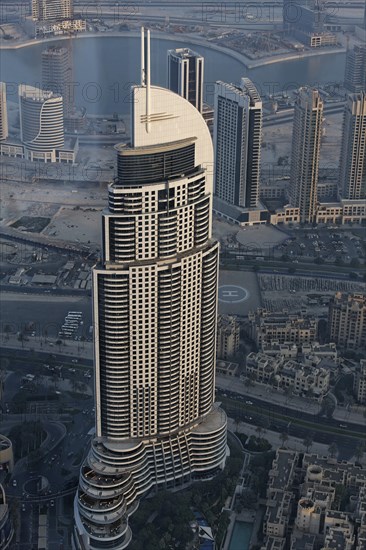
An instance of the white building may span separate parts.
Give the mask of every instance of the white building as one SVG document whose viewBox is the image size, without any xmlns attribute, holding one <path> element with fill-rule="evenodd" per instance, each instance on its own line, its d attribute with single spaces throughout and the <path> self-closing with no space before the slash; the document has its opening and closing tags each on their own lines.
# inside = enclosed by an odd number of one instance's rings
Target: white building
<svg viewBox="0 0 366 550">
<path fill-rule="evenodd" d="M 204 167 L 212 162 L 212 143 L 207 125 L 196 109 L 189 102 L 166 89 L 150 85 L 149 39 L 142 53 L 142 84 L 132 87 L 131 116 L 131 143 L 116 146 L 118 157 L 118 178 L 109 186 L 109 208 L 103 213 L 103 253 L 101 263 L 93 270 L 93 283 L 96 432 L 89 454 L 81 468 L 79 488 L 75 500 L 74 547 L 79 549 L 126 548 L 132 539 L 127 517 L 137 509 L 139 499 L 153 487 L 173 487 L 195 479 L 211 478 L 224 466 L 226 455 L 226 417 L 224 412 L 214 405 L 218 262 L 218 244 L 211 235 L 212 176 Z"/>
<path fill-rule="evenodd" d="M 37 160 L 47 162 L 56 162 L 57 158 L 57 150 L 61 149 L 64 145 L 63 101 L 62 96 L 27 85 L 21 85 L 19 88 L 19 97 L 20 119 L 21 140 L 25 148 L 25 158 L 32 161 Z"/>
</svg>

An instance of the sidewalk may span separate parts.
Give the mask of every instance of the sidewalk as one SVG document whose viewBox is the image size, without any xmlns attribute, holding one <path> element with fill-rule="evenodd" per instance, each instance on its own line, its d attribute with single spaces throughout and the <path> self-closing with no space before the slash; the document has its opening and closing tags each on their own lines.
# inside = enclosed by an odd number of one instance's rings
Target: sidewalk
<svg viewBox="0 0 366 550">
<path fill-rule="evenodd" d="M 253 386 L 247 386 L 239 378 L 230 376 L 216 375 L 216 386 L 222 389 L 239 393 L 249 397 L 259 398 L 271 404 L 282 406 L 309 414 L 318 414 L 322 406 L 314 400 L 295 396 L 287 396 L 281 392 L 265 384 L 257 383 Z M 356 407 L 362 411 L 356 410 L 348 410 L 339 406 L 334 409 L 333 418 L 342 422 L 349 422 L 366 426 L 366 420 L 363 414 L 362 407 Z"/>
</svg>

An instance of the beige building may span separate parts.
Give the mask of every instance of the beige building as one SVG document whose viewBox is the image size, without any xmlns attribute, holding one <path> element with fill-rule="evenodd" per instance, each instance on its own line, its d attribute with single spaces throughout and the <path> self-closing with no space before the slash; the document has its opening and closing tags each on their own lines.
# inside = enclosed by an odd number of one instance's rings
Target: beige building
<svg viewBox="0 0 366 550">
<path fill-rule="evenodd" d="M 337 292 L 330 302 L 328 323 L 329 335 L 330 340 L 335 343 L 340 347 L 347 349 L 362 349 L 366 344 L 366 294 L 349 294 Z"/>
<path fill-rule="evenodd" d="M 217 358 L 225 360 L 231 358 L 238 352 L 240 340 L 240 326 L 236 317 L 227 315 L 221 315 L 218 317 L 217 336 Z"/>
<path fill-rule="evenodd" d="M 289 313 L 285 311 L 280 313 L 272 312 L 260 308 L 255 312 L 250 312 L 248 316 L 250 324 L 251 336 L 259 348 L 274 341 L 280 344 L 288 343 L 295 344 L 311 343 L 316 341 L 317 337 L 317 318 L 299 313 Z"/>
<path fill-rule="evenodd" d="M 314 222 L 316 217 L 318 172 L 319 166 L 320 146 L 322 131 L 323 109 L 323 103 L 319 91 L 305 87 L 299 89 L 299 94 L 295 102 L 292 144 L 291 171 L 290 180 L 290 201 L 292 206 L 300 208 L 300 221 L 303 223 L 310 223 Z"/>
<path fill-rule="evenodd" d="M 360 365 L 356 369 L 354 380 L 354 391 L 356 398 L 357 402 L 361 404 L 366 405 L 366 360 L 361 358 Z"/>
</svg>

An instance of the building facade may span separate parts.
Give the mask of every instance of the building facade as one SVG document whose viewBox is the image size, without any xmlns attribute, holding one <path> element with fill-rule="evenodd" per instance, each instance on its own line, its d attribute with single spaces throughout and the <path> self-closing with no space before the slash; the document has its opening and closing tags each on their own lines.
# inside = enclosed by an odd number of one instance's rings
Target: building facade
<svg viewBox="0 0 366 550">
<path fill-rule="evenodd" d="M 203 112 L 203 90 L 204 68 L 204 57 L 188 48 L 179 48 L 177 49 L 168 51 L 168 88 L 186 99 L 201 113 Z"/>
<path fill-rule="evenodd" d="M 340 347 L 347 349 L 362 349 L 366 344 L 366 294 L 349 294 L 337 292 L 330 302 L 328 324 L 330 341 L 334 342 Z"/>
<path fill-rule="evenodd" d="M 131 115 L 131 143 L 117 146 L 118 178 L 109 186 L 109 207 L 103 214 L 103 255 L 101 263 L 93 269 L 93 283 L 96 432 L 89 454 L 81 469 L 79 487 L 75 500 L 74 547 L 79 549 L 126 548 L 131 539 L 128 517 L 137 509 L 139 498 L 154 487 L 170 488 L 195 479 L 211 478 L 224 466 L 226 455 L 226 417 L 223 411 L 214 405 L 218 263 L 218 243 L 211 238 L 212 175 L 204 168 L 212 159 L 212 144 L 208 129 L 202 117 L 189 102 L 168 90 L 150 85 L 149 64 L 149 39 L 143 52 L 142 83 L 132 88 Z"/>
<path fill-rule="evenodd" d="M 259 192 L 260 158 L 262 131 L 262 103 L 259 95 L 253 83 L 248 78 L 243 78 L 240 87 L 220 81 L 216 83 L 215 92 L 214 148 L 215 152 L 215 196 L 233 205 L 246 208 L 254 208 L 258 206 Z"/>
<path fill-rule="evenodd" d="M 44 21 L 54 21 L 70 19 L 73 17 L 73 0 L 32 0 L 32 19 L 39 22 Z"/>
<path fill-rule="evenodd" d="M 0 141 L 5 140 L 8 136 L 8 123 L 7 110 L 6 87 L 6 82 L 0 82 Z"/>
<path fill-rule="evenodd" d="M 240 326 L 235 316 L 224 315 L 220 315 L 218 319 L 217 336 L 217 357 L 225 360 L 231 358 L 238 352 L 240 341 Z"/>
<path fill-rule="evenodd" d="M 19 88 L 19 98 L 20 120 L 21 140 L 25 148 L 25 157 L 29 160 L 38 160 L 46 162 L 56 162 L 57 150 L 64 146 L 63 100 L 61 96 L 49 91 L 42 90 L 28 85 L 21 85 Z"/>
<path fill-rule="evenodd" d="M 50 47 L 42 52 L 42 86 L 44 90 L 49 90 L 56 94 L 62 95 L 63 101 L 64 119 L 72 114 L 74 102 L 73 77 L 72 62 L 71 53 L 69 48 L 61 47 Z"/>
<path fill-rule="evenodd" d="M 248 318 L 250 325 L 250 335 L 260 349 L 265 344 L 275 342 L 282 344 L 288 343 L 295 344 L 309 344 L 317 341 L 317 318 L 300 313 L 276 312 L 271 312 L 264 309 L 259 309 L 255 312 L 249 312 Z"/>
<path fill-rule="evenodd" d="M 315 221 L 317 202 L 317 188 L 323 112 L 323 103 L 318 91 L 308 88 L 300 88 L 299 95 L 295 102 L 292 142 L 292 149 L 290 183 L 290 199 L 292 207 L 299 207 L 300 211 L 300 221 L 303 223 L 311 223 Z"/>
<path fill-rule="evenodd" d="M 354 392 L 357 402 L 363 405 L 366 405 L 366 360 L 362 359 L 361 360 L 359 365 L 356 369 L 354 377 Z"/>
<path fill-rule="evenodd" d="M 350 200 L 364 200 L 366 197 L 366 90 L 359 93 L 349 95 L 344 114 L 343 127 L 342 146 L 340 160 L 339 187 L 342 191 L 343 198 Z"/>
<path fill-rule="evenodd" d="M 346 89 L 353 93 L 358 93 L 366 90 L 366 45 L 355 45 L 353 49 L 351 49 L 347 52 L 346 59 L 345 74 L 344 85 Z"/>
</svg>

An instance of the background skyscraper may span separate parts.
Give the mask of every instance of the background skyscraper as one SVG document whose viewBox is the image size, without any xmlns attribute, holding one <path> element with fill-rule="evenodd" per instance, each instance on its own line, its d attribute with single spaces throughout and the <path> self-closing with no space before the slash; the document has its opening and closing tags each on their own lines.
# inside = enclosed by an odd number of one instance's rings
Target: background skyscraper
<svg viewBox="0 0 366 550">
<path fill-rule="evenodd" d="M 61 47 L 50 47 L 42 52 L 42 88 L 63 96 L 64 114 L 65 119 L 72 114 L 74 102 L 73 91 L 73 77 L 71 53 L 69 48 Z"/>
<path fill-rule="evenodd" d="M 346 55 L 345 78 L 344 87 L 351 92 L 358 92 L 366 90 L 366 45 L 355 45 L 354 48 L 349 50 Z"/>
<path fill-rule="evenodd" d="M 180 95 L 189 101 L 201 114 L 203 109 L 203 92 L 204 70 L 204 58 L 199 54 L 187 48 L 181 48 L 168 51 L 168 88 L 172 91 Z"/>
<path fill-rule="evenodd" d="M 317 188 L 323 112 L 323 102 L 318 91 L 316 90 L 304 87 L 299 89 L 299 95 L 295 102 L 292 142 L 292 148 L 290 182 L 290 194 L 291 206 L 300 208 L 300 221 L 303 223 L 311 223 L 315 221 L 317 198 Z"/>
<path fill-rule="evenodd" d="M 8 123 L 7 110 L 6 87 L 6 83 L 0 81 L 0 140 L 5 140 L 8 136 Z"/>
<path fill-rule="evenodd" d="M 339 186 L 343 198 L 355 200 L 362 199 L 366 199 L 366 91 L 349 95 L 344 114 L 342 142 L 340 161 Z"/>
<path fill-rule="evenodd" d="M 131 116 L 131 143 L 118 145 L 118 178 L 109 188 L 109 211 L 103 214 L 103 258 L 93 273 L 96 424 L 96 434 L 89 455 L 81 469 L 79 489 L 75 501 L 75 527 L 74 540 L 76 548 L 126 548 L 132 538 L 127 519 L 136 509 L 138 499 L 153 486 L 172 487 L 199 477 L 211 477 L 224 465 L 226 452 L 226 418 L 224 412 L 214 406 L 218 262 L 218 244 L 211 236 L 212 175 L 204 168 L 213 162 L 211 137 L 203 118 L 188 101 L 165 89 L 150 85 L 149 44 L 147 40 L 142 71 L 142 85 L 132 87 Z"/>
<path fill-rule="evenodd" d="M 43 90 L 27 85 L 21 85 L 19 88 L 19 97 L 20 119 L 21 141 L 25 145 L 26 155 L 29 160 L 41 160 L 55 162 L 56 158 L 56 149 L 62 148 L 64 144 L 63 103 L 62 97 L 51 92 Z"/>
<path fill-rule="evenodd" d="M 215 96 L 214 146 L 215 154 L 215 194 L 221 199 L 241 207 L 256 207 L 258 203 L 260 166 L 260 157 L 262 130 L 262 103 L 259 95 L 253 83 L 248 78 L 243 78 L 240 87 L 220 81 L 216 83 Z"/>
<path fill-rule="evenodd" d="M 73 17 L 73 0 L 32 0 L 32 17 L 34 21 L 39 21 L 62 20 L 69 19 Z"/>
</svg>

